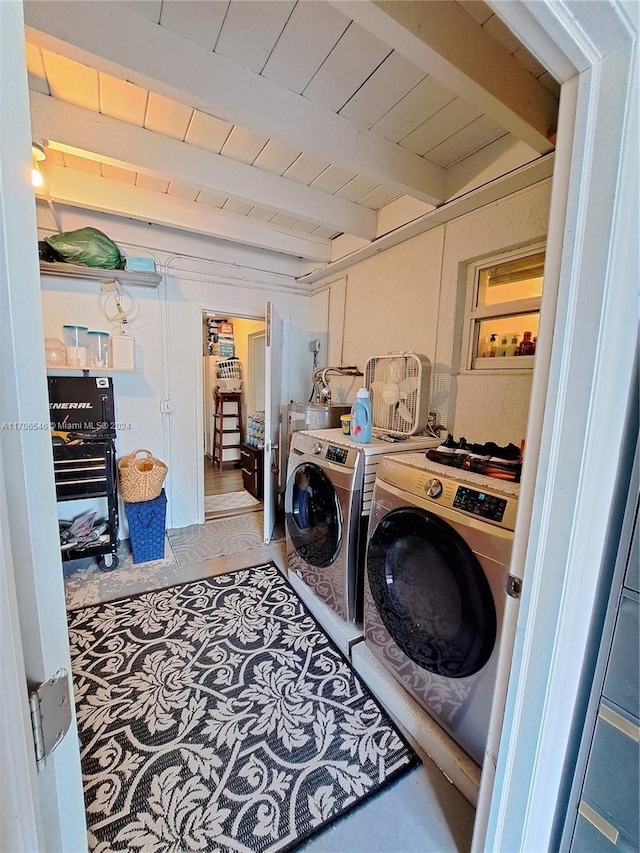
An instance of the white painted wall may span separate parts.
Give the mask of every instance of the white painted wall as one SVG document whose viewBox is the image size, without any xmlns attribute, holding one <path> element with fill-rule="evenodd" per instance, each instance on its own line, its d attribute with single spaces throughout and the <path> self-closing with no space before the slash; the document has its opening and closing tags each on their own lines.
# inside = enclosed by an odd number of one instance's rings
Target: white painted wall
<svg viewBox="0 0 640 853">
<path fill-rule="evenodd" d="M 491 440 L 501 443 L 513 442 L 517 446 L 526 433 L 532 373 L 486 373 L 460 371 L 461 334 L 468 263 L 504 250 L 519 248 L 545 239 L 547 233 L 551 180 L 540 184 L 476 211 L 446 225 L 442 269 L 442 286 L 438 330 L 437 360 L 434 381 L 435 387 L 445 389 L 450 375 L 449 413 L 438 407 L 438 413 L 444 415 L 455 436 L 464 435 L 468 440 L 480 442 Z"/>
<path fill-rule="evenodd" d="M 118 431 L 118 456 L 144 446 L 166 462 L 170 469 L 165 485 L 168 500 L 167 527 L 181 527 L 198 522 L 198 481 L 202 466 L 202 448 L 197 436 L 202 428 L 202 409 L 197 400 L 202 393 L 202 309 L 230 315 L 264 317 L 266 300 L 271 300 L 281 315 L 290 317 L 290 368 L 286 399 L 304 397 L 310 384 L 312 355 L 309 351 L 309 299 L 304 289 L 295 284 L 296 265 L 289 259 L 238 247 L 218 247 L 215 242 L 139 223 L 82 211 L 62 210 L 59 222 L 64 231 L 90 224 L 106 232 L 126 254 L 153 256 L 164 279 L 157 289 L 136 286 L 129 288 L 141 309 L 128 328 L 135 337 L 138 374 L 114 373 L 117 421 L 131 426 Z M 61 337 L 63 323 L 80 323 L 91 328 L 110 330 L 100 307 L 100 289 L 97 282 L 43 277 L 42 301 L 46 336 Z M 40 232 L 51 230 L 52 223 L 47 208 L 38 207 Z M 173 412 L 162 414 L 160 405 L 164 399 Z M 123 518 L 123 536 L 127 533 Z"/>
<path fill-rule="evenodd" d="M 202 415 L 197 403 L 202 386 L 201 311 L 207 310 L 232 316 L 264 316 L 265 300 L 272 300 L 279 313 L 290 317 L 290 374 L 285 400 L 307 400 L 310 390 L 313 359 L 307 344 L 330 319 L 329 347 L 339 338 L 343 364 L 364 366 L 369 357 L 405 349 L 426 354 L 432 365 L 431 408 L 454 435 L 477 441 L 520 442 L 525 434 L 532 375 L 466 374 L 459 371 L 461 324 L 466 284 L 466 264 L 499 251 L 539 241 L 546 234 L 550 181 L 545 181 L 353 265 L 339 281 L 342 312 L 329 311 L 321 296 L 331 279 L 314 287 L 314 300 L 295 281 L 292 260 L 239 247 L 229 248 L 201 238 L 99 214 L 62 209 L 59 221 L 64 231 L 89 223 L 110 235 L 126 254 L 152 255 L 165 276 L 158 289 L 131 287 L 140 309 L 129 330 L 135 336 L 139 374 L 114 373 L 117 421 L 125 425 L 118 434 L 119 455 L 144 446 L 169 464 L 167 526 L 179 527 L 198 522 L 198 479 L 202 461 L 201 443 Z M 110 330 L 100 307 L 100 292 L 97 283 L 44 277 L 42 297 L 46 336 L 61 337 L 63 323 L 80 323 L 95 329 Z M 351 401 L 361 380 L 331 379 L 333 399 Z M 48 208 L 38 207 L 41 231 L 52 226 Z M 161 401 L 166 401 L 172 413 L 161 413 Z M 322 307 L 323 317 L 311 315 Z"/>
<path fill-rule="evenodd" d="M 368 358 L 396 350 L 416 351 L 427 355 L 432 365 L 431 410 L 437 412 L 439 421 L 457 437 L 463 435 L 470 441 L 519 442 L 525 435 L 531 386 L 532 373 L 460 372 L 462 322 L 466 289 L 466 268 L 469 263 L 504 250 L 532 244 L 546 239 L 551 181 L 546 180 L 353 265 L 346 269 L 347 287 L 344 322 L 343 362 L 363 368 Z M 331 280 L 329 276 L 314 287 L 311 321 L 315 330 L 322 325 L 319 313 L 327 310 L 321 296 Z M 350 401 L 358 384 L 335 377 L 331 381 L 335 399 L 345 397 Z M 329 337 L 342 334 L 341 319 L 329 331 Z"/>
</svg>

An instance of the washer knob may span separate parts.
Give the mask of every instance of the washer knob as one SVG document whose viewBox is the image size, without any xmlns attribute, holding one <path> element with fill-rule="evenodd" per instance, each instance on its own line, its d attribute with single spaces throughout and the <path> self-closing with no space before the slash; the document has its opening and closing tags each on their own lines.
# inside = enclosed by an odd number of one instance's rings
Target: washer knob
<svg viewBox="0 0 640 853">
<path fill-rule="evenodd" d="M 322 453 L 322 445 L 319 443 L 313 447 L 312 452 L 314 455 L 318 455 Z"/>
<path fill-rule="evenodd" d="M 442 494 L 443 488 L 441 481 L 435 478 L 428 480 L 425 484 L 425 491 L 428 497 L 433 498 L 438 498 Z"/>
</svg>

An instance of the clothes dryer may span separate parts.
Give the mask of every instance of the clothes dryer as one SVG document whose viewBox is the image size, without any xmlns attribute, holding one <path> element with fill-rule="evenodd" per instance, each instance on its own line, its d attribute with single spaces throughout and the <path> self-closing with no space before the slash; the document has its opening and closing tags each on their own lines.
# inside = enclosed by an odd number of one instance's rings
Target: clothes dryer
<svg viewBox="0 0 640 853">
<path fill-rule="evenodd" d="M 479 767 L 483 763 L 505 613 L 515 619 L 515 609 L 505 607 L 519 485 L 448 467 L 427 460 L 423 454 L 412 453 L 384 459 L 379 467 L 373 496 L 366 561 L 364 605 L 365 644 L 384 667 Z"/>
<path fill-rule="evenodd" d="M 350 623 L 361 623 L 364 560 L 368 519 L 378 463 L 384 455 L 404 453 L 438 446 L 440 439 L 423 436 L 414 436 L 391 442 L 378 437 L 366 444 L 356 443 L 339 429 L 293 432 L 288 464 L 285 497 L 285 517 L 288 567 L 289 575 L 297 578 L 323 603 L 342 619 Z"/>
</svg>

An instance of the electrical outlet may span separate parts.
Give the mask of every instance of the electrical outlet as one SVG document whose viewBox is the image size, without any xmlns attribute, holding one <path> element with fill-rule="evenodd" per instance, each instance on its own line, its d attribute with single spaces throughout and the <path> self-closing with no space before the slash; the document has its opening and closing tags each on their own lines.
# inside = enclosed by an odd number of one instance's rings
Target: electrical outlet
<svg viewBox="0 0 640 853">
<path fill-rule="evenodd" d="M 309 347 L 310 351 L 314 353 L 320 352 L 319 351 L 321 346 L 320 344 L 320 340 L 316 339 L 310 342 Z"/>
<path fill-rule="evenodd" d="M 428 426 L 432 429 L 436 428 L 437 422 L 437 413 L 433 412 L 429 412 L 428 415 Z"/>
</svg>

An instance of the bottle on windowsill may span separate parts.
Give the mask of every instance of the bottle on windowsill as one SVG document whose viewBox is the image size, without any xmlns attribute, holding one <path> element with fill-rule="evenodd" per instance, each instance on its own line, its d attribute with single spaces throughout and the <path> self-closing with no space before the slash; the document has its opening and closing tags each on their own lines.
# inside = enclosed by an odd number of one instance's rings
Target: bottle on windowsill
<svg viewBox="0 0 640 853">
<path fill-rule="evenodd" d="M 534 355 L 536 346 L 532 340 L 530 331 L 525 331 L 523 335 L 523 339 L 519 345 L 515 355 L 521 356 Z"/>
<path fill-rule="evenodd" d="M 518 335 L 513 335 L 511 339 L 511 343 L 507 346 L 506 351 L 506 357 L 513 357 L 517 354 L 518 346 Z"/>
</svg>

